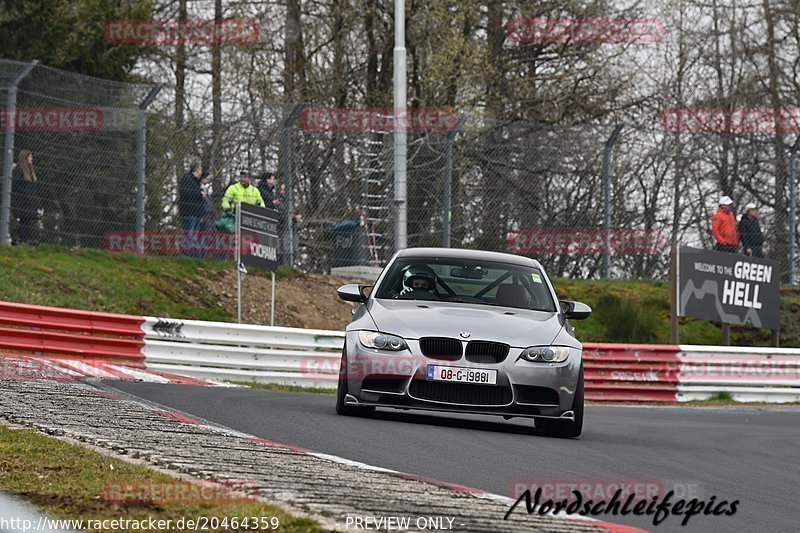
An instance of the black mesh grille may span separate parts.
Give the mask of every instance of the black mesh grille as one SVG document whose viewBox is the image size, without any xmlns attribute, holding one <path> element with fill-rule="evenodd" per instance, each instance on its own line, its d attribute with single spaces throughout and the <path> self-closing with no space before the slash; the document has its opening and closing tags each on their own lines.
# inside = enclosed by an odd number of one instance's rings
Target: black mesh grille
<svg viewBox="0 0 800 533">
<path fill-rule="evenodd" d="M 428 337 L 420 339 L 420 347 L 423 354 L 427 357 L 435 359 L 450 360 L 457 360 L 461 358 L 462 352 L 462 342 L 456 339 L 444 338 L 436 338 Z"/>
<path fill-rule="evenodd" d="M 408 378 L 401 378 L 386 376 L 371 376 L 364 379 L 361 386 L 362 390 L 367 390 L 385 392 L 404 392 L 406 382 L 408 381 Z"/>
<path fill-rule="evenodd" d="M 467 344 L 465 356 L 467 360 L 471 362 L 488 364 L 497 363 L 504 361 L 508 354 L 509 350 L 509 345 L 499 343 L 480 341 L 472 341 Z"/>
<path fill-rule="evenodd" d="M 455 404 L 474 405 L 505 405 L 511 402 L 512 393 L 509 387 L 439 382 L 415 380 L 410 383 L 409 392 L 413 397 L 421 399 Z"/>
<path fill-rule="evenodd" d="M 559 405 L 559 396 L 557 391 L 546 387 L 516 385 L 515 387 L 517 394 L 516 402 L 536 404 Z"/>
</svg>

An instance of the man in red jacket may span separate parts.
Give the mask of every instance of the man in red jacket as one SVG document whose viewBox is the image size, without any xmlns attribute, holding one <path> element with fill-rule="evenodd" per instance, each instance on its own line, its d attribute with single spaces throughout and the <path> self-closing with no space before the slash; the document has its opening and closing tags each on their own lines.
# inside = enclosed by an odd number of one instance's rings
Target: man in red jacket
<svg viewBox="0 0 800 533">
<path fill-rule="evenodd" d="M 716 242 L 715 249 L 722 252 L 733 253 L 738 253 L 739 238 L 736 221 L 732 210 L 733 200 L 728 196 L 724 196 L 720 199 L 718 211 L 714 215 L 712 219 L 712 234 Z"/>
</svg>

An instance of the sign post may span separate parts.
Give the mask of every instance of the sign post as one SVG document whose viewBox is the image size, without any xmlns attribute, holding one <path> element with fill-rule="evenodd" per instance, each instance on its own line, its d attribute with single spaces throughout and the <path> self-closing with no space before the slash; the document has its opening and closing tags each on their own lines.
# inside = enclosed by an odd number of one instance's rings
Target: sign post
<svg viewBox="0 0 800 533">
<path fill-rule="evenodd" d="M 241 304 L 242 300 L 241 287 L 243 277 L 247 272 L 246 267 L 252 267 L 270 271 L 272 280 L 270 325 L 274 325 L 275 287 L 275 272 L 278 267 L 278 255 L 279 243 L 278 228 L 279 213 L 275 210 L 248 204 L 237 203 L 236 220 L 237 293 L 237 314 L 239 323 L 241 323 Z"/>
<path fill-rule="evenodd" d="M 241 297 L 242 275 L 242 271 L 244 267 L 241 261 L 241 202 L 237 202 L 236 205 L 236 262 L 237 276 L 237 323 L 241 324 Z"/>
<path fill-rule="evenodd" d="M 275 272 L 271 272 L 271 303 L 270 322 L 270 326 L 274 326 L 275 304 L 275 294 L 276 290 L 275 283 Z"/>
<path fill-rule="evenodd" d="M 670 252 L 670 315 L 671 319 L 670 328 L 671 333 L 669 341 L 673 344 L 679 344 L 679 322 L 678 318 L 679 312 L 679 255 L 677 245 L 673 243 Z"/>
<path fill-rule="evenodd" d="M 770 329 L 775 332 L 780 330 L 780 294 L 781 276 L 779 263 L 773 260 L 741 255 L 683 247 L 680 251 L 678 271 L 678 302 L 679 316 L 688 316 L 723 323 L 723 344 L 729 343 L 729 324 L 746 324 L 754 327 Z"/>
</svg>

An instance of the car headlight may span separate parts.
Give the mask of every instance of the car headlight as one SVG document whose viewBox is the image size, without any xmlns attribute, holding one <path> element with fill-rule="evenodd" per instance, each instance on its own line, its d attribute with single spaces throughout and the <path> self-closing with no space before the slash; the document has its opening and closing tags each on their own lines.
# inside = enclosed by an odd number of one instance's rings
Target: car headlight
<svg viewBox="0 0 800 533">
<path fill-rule="evenodd" d="M 400 337 L 393 335 L 380 332 L 368 331 L 359 331 L 359 339 L 362 345 L 366 347 L 383 350 L 398 351 L 406 349 L 408 344 Z"/>
<path fill-rule="evenodd" d="M 525 349 L 522 353 L 520 357 L 525 360 L 533 362 L 558 363 L 564 362 L 568 358 L 570 350 L 569 347 L 563 346 L 533 346 Z"/>
</svg>

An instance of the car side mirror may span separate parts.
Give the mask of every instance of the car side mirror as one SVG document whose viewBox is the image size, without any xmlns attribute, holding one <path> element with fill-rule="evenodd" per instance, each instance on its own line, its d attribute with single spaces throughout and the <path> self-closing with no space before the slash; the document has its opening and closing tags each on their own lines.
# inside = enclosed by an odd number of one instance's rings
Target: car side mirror
<svg viewBox="0 0 800 533">
<path fill-rule="evenodd" d="M 356 284 L 348 284 L 340 287 L 337 291 L 338 296 L 343 300 L 360 303 L 365 303 L 373 287 L 371 286 L 364 286 Z"/>
<path fill-rule="evenodd" d="M 592 311 L 591 307 L 584 303 L 576 301 L 566 300 L 561 300 L 560 303 L 565 307 L 564 314 L 567 319 L 574 319 L 579 320 L 586 319 L 591 315 Z"/>
</svg>

